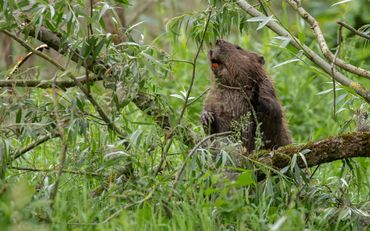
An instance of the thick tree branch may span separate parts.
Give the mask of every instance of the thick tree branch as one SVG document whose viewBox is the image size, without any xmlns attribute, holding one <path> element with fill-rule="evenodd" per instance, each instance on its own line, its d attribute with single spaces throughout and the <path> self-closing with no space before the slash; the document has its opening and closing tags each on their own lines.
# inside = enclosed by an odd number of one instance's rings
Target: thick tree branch
<svg viewBox="0 0 370 231">
<path fill-rule="evenodd" d="M 344 69 L 345 70 L 350 72 L 367 78 L 370 79 L 370 71 L 364 69 L 345 62 L 341 59 L 337 57 L 337 59 L 335 56 L 330 50 L 326 42 L 323 34 L 318 23 L 313 16 L 310 15 L 302 6 L 297 4 L 297 1 L 293 0 L 287 0 L 288 4 L 295 10 L 296 10 L 303 19 L 308 23 L 309 23 L 318 41 L 321 50 L 325 57 L 331 62 L 333 62 L 338 66 Z"/>
<path fill-rule="evenodd" d="M 279 35 L 289 38 L 292 45 L 298 49 L 303 49 L 305 56 L 309 58 L 313 62 L 317 65 L 323 70 L 331 76 L 338 82 L 344 86 L 352 89 L 360 96 L 366 100 L 366 102 L 370 104 L 370 92 L 363 86 L 357 82 L 351 80 L 336 70 L 332 70 L 331 65 L 323 59 L 306 45 L 300 43 L 298 39 L 290 34 L 289 32 L 280 25 L 271 19 L 266 26 Z M 245 0 L 238 0 L 237 3 L 241 9 L 242 9 L 247 13 L 252 16 L 257 17 L 264 17 L 264 15 L 256 9 Z"/>
<path fill-rule="evenodd" d="M 251 159 L 261 162 L 276 169 L 281 169 L 289 165 L 290 161 L 294 154 L 307 150 L 308 152 L 304 154 L 306 164 L 300 157 L 297 162 L 299 167 L 305 168 L 307 162 L 307 167 L 315 166 L 320 164 L 327 163 L 337 160 L 348 158 L 361 157 L 370 157 L 370 132 L 355 132 L 334 137 L 330 137 L 320 141 L 314 142 L 310 142 L 306 144 L 296 146 L 292 145 L 285 146 L 273 151 L 267 152 L 263 155 L 259 154 L 252 156 Z"/>
</svg>

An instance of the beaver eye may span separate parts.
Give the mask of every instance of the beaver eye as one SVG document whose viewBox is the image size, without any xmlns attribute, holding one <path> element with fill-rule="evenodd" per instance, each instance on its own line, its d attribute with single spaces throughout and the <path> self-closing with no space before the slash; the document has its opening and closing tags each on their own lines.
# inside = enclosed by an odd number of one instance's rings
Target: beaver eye
<svg viewBox="0 0 370 231">
<path fill-rule="evenodd" d="M 243 49 L 239 46 L 236 46 L 236 49 L 242 50 Z"/>
</svg>

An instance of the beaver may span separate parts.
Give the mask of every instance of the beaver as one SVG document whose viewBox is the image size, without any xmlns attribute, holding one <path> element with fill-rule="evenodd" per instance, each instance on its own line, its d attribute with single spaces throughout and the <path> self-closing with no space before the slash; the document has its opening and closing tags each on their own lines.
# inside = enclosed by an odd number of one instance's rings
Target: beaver
<svg viewBox="0 0 370 231">
<path fill-rule="evenodd" d="M 223 40 L 217 40 L 214 47 L 209 50 L 208 56 L 214 76 L 210 90 L 206 98 L 203 112 L 201 116 L 201 121 L 205 131 L 211 134 L 235 130 L 241 127 L 240 136 L 243 145 L 246 149 L 247 153 L 253 152 L 256 148 L 255 141 L 259 133 L 263 144 L 259 148 L 268 149 L 274 149 L 291 143 L 291 136 L 284 118 L 282 107 L 278 99 L 272 82 L 266 73 L 263 67 L 265 62 L 264 58 L 256 53 L 245 50 L 239 46 Z M 242 117 L 248 117 L 247 121 Z"/>
</svg>

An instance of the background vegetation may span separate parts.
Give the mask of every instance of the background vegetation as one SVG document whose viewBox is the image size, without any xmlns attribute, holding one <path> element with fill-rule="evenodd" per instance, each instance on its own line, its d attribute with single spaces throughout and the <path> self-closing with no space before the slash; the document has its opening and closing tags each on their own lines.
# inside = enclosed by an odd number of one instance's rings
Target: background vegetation
<svg viewBox="0 0 370 231">
<path fill-rule="evenodd" d="M 68 80 L 68 76 L 85 76 L 87 63 L 82 61 L 76 63 L 70 60 L 78 49 L 83 60 L 100 60 L 92 69 L 108 65 L 112 67 L 104 72 L 89 72 L 89 77 L 103 80 L 83 85 L 122 134 L 109 128 L 96 107 L 78 87 L 68 88 L 0 87 L 0 227 L 6 230 L 259 230 L 369 230 L 370 208 L 369 159 L 361 158 L 334 162 L 309 169 L 299 169 L 294 159 L 291 165 L 272 176 L 265 166 L 250 163 L 242 167 L 233 159 L 240 145 L 225 138 L 219 140 L 219 149 L 212 150 L 204 143 L 190 158 L 186 158 L 195 144 L 205 137 L 199 121 L 205 93 L 210 85 L 211 74 L 207 58 L 207 50 L 216 38 L 223 38 L 263 55 L 266 61 L 265 68 L 275 83 L 295 144 L 304 143 L 356 130 L 357 116 L 369 110 L 368 104 L 351 89 L 336 83 L 334 101 L 332 77 L 321 70 L 294 47 L 262 25 L 266 21 L 250 17 L 232 1 L 102 1 L 8 1 L 0 0 L 0 28 L 20 38 L 33 48 L 43 44 L 30 33 L 34 27 L 37 35 L 42 26 L 60 35 L 64 46 L 68 46 L 68 52 L 63 56 L 51 49 L 43 52 L 65 68 L 63 72 L 35 54 L 12 73 L 16 61 L 29 52 L 4 33 L 0 39 L 4 42 L 4 57 L 1 62 L 0 80 Z M 319 22 L 330 48 L 338 46 L 336 21 L 341 20 L 366 33 L 370 31 L 370 5 L 368 0 L 332 1 L 303 1 L 303 5 Z M 319 53 L 317 42 L 310 28 L 285 1 L 263 1 L 265 10 L 308 46 Z M 343 29 L 343 39 L 338 57 L 362 68 L 370 69 L 369 41 Z M 58 136 L 36 146 L 19 158 L 13 160 L 24 148 L 45 136 Z M 139 93 L 151 98 L 154 103 L 142 111 L 136 102 Z M 370 89 L 369 80 L 347 72 L 343 72 L 348 77 Z M 268 177 L 263 181 L 257 182 L 253 173 L 255 168 L 263 168 Z M 168 115 L 171 129 L 163 128 L 156 115 Z M 229 169 L 237 170 L 241 173 L 230 180 Z M 175 179 L 183 166 L 185 170 L 175 187 Z M 11 42 L 11 53 L 5 53 L 5 48 Z M 250 2 L 262 11 L 258 1 Z M 115 11 L 122 8 L 124 13 L 119 14 Z"/>
</svg>

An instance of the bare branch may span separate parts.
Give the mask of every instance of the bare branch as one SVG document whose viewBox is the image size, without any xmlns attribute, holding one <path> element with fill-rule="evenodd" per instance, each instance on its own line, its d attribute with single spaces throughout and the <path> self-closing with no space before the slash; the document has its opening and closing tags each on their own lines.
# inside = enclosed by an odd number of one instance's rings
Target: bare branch
<svg viewBox="0 0 370 231">
<path fill-rule="evenodd" d="M 25 56 L 25 57 L 18 61 L 14 67 L 12 69 L 7 77 L 8 80 L 12 74 L 13 75 L 17 70 L 18 70 L 20 66 L 24 64 L 32 55 L 34 53 L 30 52 Z M 47 45 L 45 44 L 43 44 L 34 49 L 36 50 L 41 51 L 44 49 L 49 49 Z"/>
<path fill-rule="evenodd" d="M 338 24 L 344 27 L 352 32 L 357 35 L 367 39 L 370 40 L 370 35 L 364 33 L 357 30 L 351 26 L 343 22 L 339 21 L 337 21 L 337 25 Z"/>
<path fill-rule="evenodd" d="M 44 169 L 36 168 L 24 167 L 12 166 L 8 168 L 11 169 L 23 171 L 40 172 L 55 172 L 59 170 L 55 169 Z M 97 177 L 102 177 L 104 176 L 93 172 L 84 172 L 73 170 L 65 170 L 67 169 L 61 171 L 64 173 L 80 175 L 83 175 Z"/>
<path fill-rule="evenodd" d="M 315 18 L 308 13 L 302 6 L 297 4 L 298 3 L 294 0 L 287 0 L 288 4 L 299 13 L 299 14 L 305 21 L 311 25 L 311 27 L 315 34 L 319 44 L 321 50 L 325 57 L 331 62 L 333 62 L 338 66 L 344 69 L 345 70 L 350 72 L 367 78 L 370 79 L 370 71 L 364 69 L 353 65 L 346 62 L 339 58 L 335 58 L 335 55 L 330 51 L 329 47 L 328 47 L 323 34 L 318 23 Z"/>
<path fill-rule="evenodd" d="M 357 82 L 351 80 L 336 70 L 332 70 L 331 65 L 323 59 L 306 45 L 300 43 L 298 39 L 290 34 L 289 32 L 280 25 L 271 19 L 266 26 L 279 35 L 289 38 L 292 45 L 299 49 L 303 49 L 304 53 L 310 60 L 316 64 L 323 70 L 331 76 L 338 82 L 344 86 L 352 89 L 360 96 L 366 100 L 366 102 L 370 104 L 370 92 L 363 86 Z M 238 0 L 237 3 L 241 9 L 242 9 L 247 13 L 252 16 L 257 17 L 265 16 L 256 9 L 245 0 Z"/>
<path fill-rule="evenodd" d="M 52 88 L 53 80 L 0 80 L 0 87 L 26 87 L 45 88 Z M 76 85 L 74 81 L 68 80 L 58 80 L 60 81 L 55 81 L 55 85 L 56 87 L 64 89 L 65 88 L 76 87 Z M 100 79 L 102 78 L 91 78 L 91 76 L 88 80 L 85 76 L 81 77 L 76 77 L 76 80 L 82 84 L 89 82 L 102 80 Z"/>
<path fill-rule="evenodd" d="M 46 135 L 37 140 L 25 147 L 13 154 L 13 156 L 11 159 L 10 163 L 14 160 L 15 160 L 22 156 L 26 153 L 30 151 L 35 148 L 51 139 L 55 138 L 59 136 L 59 134 L 49 134 L 51 135 Z"/>
</svg>

